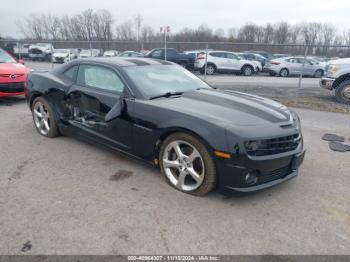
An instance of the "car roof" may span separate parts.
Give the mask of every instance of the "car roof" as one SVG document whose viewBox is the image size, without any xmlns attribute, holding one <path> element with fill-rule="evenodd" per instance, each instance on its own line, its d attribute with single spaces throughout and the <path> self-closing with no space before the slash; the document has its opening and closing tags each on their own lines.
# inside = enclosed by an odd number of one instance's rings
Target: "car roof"
<svg viewBox="0 0 350 262">
<path fill-rule="evenodd" d="M 70 61 L 72 62 L 67 63 L 63 66 L 54 68 L 51 72 L 55 74 L 59 74 L 62 73 L 72 66 L 76 65 L 85 64 L 97 64 L 109 66 L 118 68 L 123 67 L 141 66 L 152 65 L 174 65 L 174 63 L 167 61 L 156 59 L 149 58 L 129 57 L 90 57 L 92 58 L 77 59 Z"/>
</svg>

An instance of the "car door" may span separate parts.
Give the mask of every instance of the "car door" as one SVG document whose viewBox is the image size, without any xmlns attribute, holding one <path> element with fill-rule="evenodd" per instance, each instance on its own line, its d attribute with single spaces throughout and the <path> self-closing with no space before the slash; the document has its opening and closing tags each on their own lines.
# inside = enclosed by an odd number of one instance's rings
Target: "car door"
<svg viewBox="0 0 350 262">
<path fill-rule="evenodd" d="M 226 56 L 224 52 L 212 52 L 208 55 L 211 56 L 210 61 L 214 63 L 216 65 L 217 69 L 221 70 L 225 70 L 229 68 L 229 67 Z"/>
<path fill-rule="evenodd" d="M 300 65 L 301 63 L 301 68 L 303 72 L 303 75 L 313 75 L 315 70 L 315 66 L 308 60 L 304 58 L 298 58 Z"/>
<path fill-rule="evenodd" d="M 241 68 L 241 63 L 239 57 L 232 53 L 226 53 L 227 63 L 228 70 L 229 69 L 233 71 L 239 71 Z"/>
<path fill-rule="evenodd" d="M 287 66 L 286 66 L 289 71 L 289 72 L 291 75 L 300 74 L 302 65 L 300 64 L 298 59 L 296 58 L 291 58 L 286 60 L 287 64 Z"/>
<path fill-rule="evenodd" d="M 69 89 L 67 93 L 67 104 L 70 110 L 71 114 L 69 122 L 74 128 L 78 129 L 81 135 L 86 136 L 108 146 L 117 148 L 124 151 L 130 151 L 132 143 L 132 124 L 129 115 L 133 108 L 133 98 L 129 95 L 128 90 L 124 82 L 121 78 L 117 71 L 111 68 L 94 64 L 80 64 L 77 74 L 76 81 Z M 106 122 L 106 116 L 118 102 L 123 106 L 123 110 L 119 116 L 110 121 Z"/>
</svg>

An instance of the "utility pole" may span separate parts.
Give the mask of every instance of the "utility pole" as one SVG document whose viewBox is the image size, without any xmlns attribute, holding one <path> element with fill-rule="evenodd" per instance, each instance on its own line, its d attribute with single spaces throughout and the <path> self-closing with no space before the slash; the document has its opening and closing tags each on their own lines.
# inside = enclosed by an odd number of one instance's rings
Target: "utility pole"
<svg viewBox="0 0 350 262">
<path fill-rule="evenodd" d="M 164 57 L 166 61 L 167 59 L 167 33 L 171 32 L 170 31 L 170 26 L 163 26 L 160 28 L 160 32 L 163 32 L 164 30 Z"/>
</svg>

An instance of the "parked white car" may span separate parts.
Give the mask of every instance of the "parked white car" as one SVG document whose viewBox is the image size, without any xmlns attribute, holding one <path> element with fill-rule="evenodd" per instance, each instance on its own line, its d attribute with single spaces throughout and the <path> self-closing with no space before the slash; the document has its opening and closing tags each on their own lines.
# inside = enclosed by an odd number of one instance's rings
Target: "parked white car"
<svg viewBox="0 0 350 262">
<path fill-rule="evenodd" d="M 108 50 L 104 52 L 103 55 L 105 57 L 113 57 L 118 56 L 119 52 L 116 50 Z"/>
<path fill-rule="evenodd" d="M 73 58 L 74 60 L 74 55 L 70 49 L 55 49 L 52 55 L 52 62 L 55 63 L 65 63 L 71 61 Z"/>
<path fill-rule="evenodd" d="M 207 62 L 206 73 L 211 76 L 217 72 L 227 72 L 240 73 L 245 76 L 250 76 L 258 72 L 258 68 L 256 63 L 252 61 L 246 60 L 241 58 L 233 52 L 223 51 L 208 51 Z M 195 70 L 199 70 L 201 74 L 205 74 L 205 68 L 206 54 L 199 54 L 196 59 L 194 66 Z"/>
<path fill-rule="evenodd" d="M 17 43 L 14 47 L 14 54 L 17 58 L 22 57 L 29 57 L 29 51 L 28 53 L 30 45 L 31 44 L 27 44 Z"/>
<path fill-rule="evenodd" d="M 302 73 L 305 76 L 311 76 L 319 78 L 323 76 L 325 70 L 324 66 L 318 63 L 314 63 L 311 61 L 302 57 L 285 57 L 271 60 L 265 64 L 264 71 L 268 72 L 272 75 L 278 75 L 283 77 L 287 77 L 291 75 L 298 75 Z"/>
<path fill-rule="evenodd" d="M 343 59 L 333 60 L 328 63 L 325 75 L 320 81 L 320 87 L 330 90 L 334 90 L 336 99 L 338 102 L 350 105 L 350 58 L 345 58 Z"/>
<path fill-rule="evenodd" d="M 96 57 L 100 56 L 100 50 L 96 49 L 84 49 L 80 52 L 79 57 L 80 58 Z"/>
<path fill-rule="evenodd" d="M 52 44 L 48 43 L 39 43 L 31 45 L 30 45 L 28 49 L 29 58 L 32 60 L 38 60 L 47 61 L 51 61 L 51 57 L 54 49 Z"/>
</svg>

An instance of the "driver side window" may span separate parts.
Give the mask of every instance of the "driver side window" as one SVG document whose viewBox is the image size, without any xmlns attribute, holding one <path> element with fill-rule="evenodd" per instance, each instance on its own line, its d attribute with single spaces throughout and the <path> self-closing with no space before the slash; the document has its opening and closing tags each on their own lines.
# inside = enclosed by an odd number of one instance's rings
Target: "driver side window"
<svg viewBox="0 0 350 262">
<path fill-rule="evenodd" d="M 161 58 L 162 54 L 162 50 L 155 50 L 151 55 L 152 58 L 159 58 L 157 59 Z"/>
<path fill-rule="evenodd" d="M 113 71 L 107 68 L 101 66 L 89 65 L 80 65 L 77 78 L 77 82 L 79 85 L 91 87 L 98 89 L 114 92 L 120 94 L 124 91 L 124 85 L 118 75 Z"/>
</svg>

